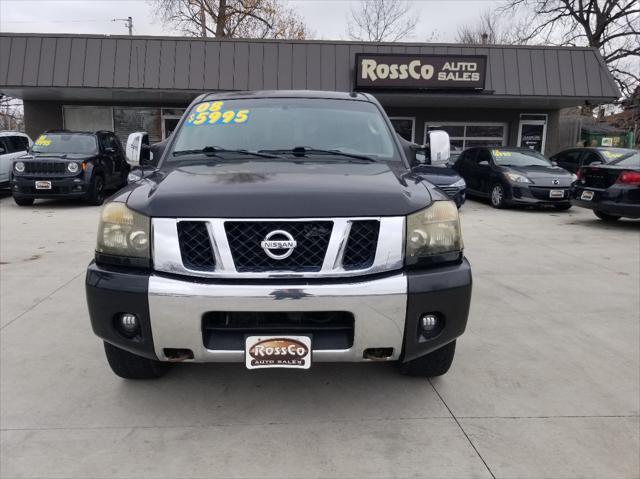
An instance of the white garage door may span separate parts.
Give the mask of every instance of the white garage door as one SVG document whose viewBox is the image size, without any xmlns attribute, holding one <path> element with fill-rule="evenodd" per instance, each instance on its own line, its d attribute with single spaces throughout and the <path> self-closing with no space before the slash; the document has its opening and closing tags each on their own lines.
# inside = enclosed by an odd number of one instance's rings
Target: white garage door
<svg viewBox="0 0 640 479">
<path fill-rule="evenodd" d="M 91 131 L 106 130 L 113 131 L 113 112 L 111 107 L 83 106 L 63 106 L 64 129 L 75 131 Z"/>
</svg>

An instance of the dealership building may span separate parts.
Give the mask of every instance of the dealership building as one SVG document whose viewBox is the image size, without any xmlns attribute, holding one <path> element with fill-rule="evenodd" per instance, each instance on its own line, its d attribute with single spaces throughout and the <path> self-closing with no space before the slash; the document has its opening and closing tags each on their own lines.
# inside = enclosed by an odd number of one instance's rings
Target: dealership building
<svg viewBox="0 0 640 479">
<path fill-rule="evenodd" d="M 191 100 L 204 91 L 280 90 L 298 89 L 370 92 L 381 102 L 400 135 L 422 144 L 429 129 L 444 129 L 449 132 L 454 151 L 475 145 L 506 146 L 528 146 L 548 154 L 575 145 L 577 138 L 560 133 L 560 110 L 566 107 L 607 103 L 617 100 L 621 94 L 597 50 L 590 48 L 319 41 L 219 39 L 159 37 L 0 33 L 0 94 L 23 99 L 26 129 L 32 138 L 49 129 L 90 130 L 113 130 L 124 141 L 129 132 L 147 130 L 152 141 L 159 141 L 171 133 Z"/>
</svg>

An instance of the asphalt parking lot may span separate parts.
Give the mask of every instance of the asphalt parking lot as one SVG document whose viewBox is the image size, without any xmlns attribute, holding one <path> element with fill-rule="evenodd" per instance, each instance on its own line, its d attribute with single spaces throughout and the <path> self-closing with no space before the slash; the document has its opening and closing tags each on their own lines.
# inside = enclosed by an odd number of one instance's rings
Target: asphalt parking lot
<svg viewBox="0 0 640 479">
<path fill-rule="evenodd" d="M 625 221 L 607 226 L 588 211 L 575 208 L 568 212 L 496 210 L 472 200 L 462 208 L 466 253 L 472 264 L 475 284 L 468 330 L 459 341 L 455 363 L 448 375 L 431 381 L 400 376 L 391 364 L 330 365 L 316 363 L 311 371 L 246 371 L 242 365 L 179 365 L 160 381 L 127 382 L 114 376 L 106 364 L 101 342 L 91 333 L 84 296 L 84 270 L 92 256 L 99 208 L 68 203 L 39 202 L 33 207 L 19 208 L 6 196 L 0 199 L 1 369 L 1 477 L 135 478 L 142 477 L 361 478 L 416 477 L 577 478 L 632 478 L 640 476 L 640 222 Z"/>
</svg>

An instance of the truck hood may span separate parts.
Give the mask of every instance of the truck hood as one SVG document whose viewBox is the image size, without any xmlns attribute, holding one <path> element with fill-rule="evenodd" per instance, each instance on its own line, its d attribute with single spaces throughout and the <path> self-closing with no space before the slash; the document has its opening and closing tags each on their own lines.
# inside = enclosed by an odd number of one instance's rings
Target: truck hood
<svg viewBox="0 0 640 479">
<path fill-rule="evenodd" d="M 259 160 L 239 161 L 216 161 L 204 164 L 185 164 L 170 168 L 164 167 L 137 183 L 131 184 L 127 203 L 130 208 L 152 217 L 276 218 L 313 217 L 378 216 L 405 215 L 425 207 L 432 201 L 429 187 L 418 177 L 411 174 L 400 164 L 382 162 L 372 163 L 334 161 L 285 161 Z"/>
</svg>

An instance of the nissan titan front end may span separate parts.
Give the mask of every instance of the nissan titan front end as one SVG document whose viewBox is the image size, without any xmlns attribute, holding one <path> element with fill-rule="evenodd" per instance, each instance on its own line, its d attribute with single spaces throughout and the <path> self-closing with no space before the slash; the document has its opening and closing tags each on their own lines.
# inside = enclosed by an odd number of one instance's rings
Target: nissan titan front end
<svg viewBox="0 0 640 479">
<path fill-rule="evenodd" d="M 93 332 L 104 341 L 107 358 L 116 375 L 132 379 L 160 377 L 171 362 L 241 362 L 251 369 L 279 367 L 307 369 L 317 362 L 397 361 L 403 373 L 430 377 L 444 374 L 452 363 L 457 339 L 465 330 L 471 298 L 471 272 L 463 250 L 458 210 L 444 193 L 412 172 L 414 158 L 402 148 L 379 104 L 369 95 L 283 91 L 204 95 L 193 102 L 170 141 L 157 168 L 142 164 L 140 179 L 112 197 L 102 210 L 94 262 L 89 265 L 85 284 Z M 424 150 L 449 152 L 438 131 Z"/>
</svg>

